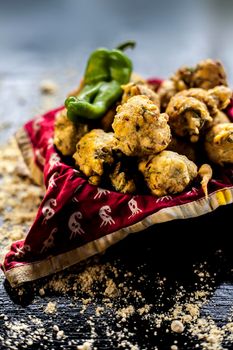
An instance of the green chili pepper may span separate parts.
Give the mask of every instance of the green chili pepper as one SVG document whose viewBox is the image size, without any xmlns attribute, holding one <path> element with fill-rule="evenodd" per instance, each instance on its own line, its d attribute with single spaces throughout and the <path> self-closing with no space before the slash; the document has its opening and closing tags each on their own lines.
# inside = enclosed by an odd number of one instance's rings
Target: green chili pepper
<svg viewBox="0 0 233 350">
<path fill-rule="evenodd" d="M 122 51 L 123 51 L 129 48 L 133 48 L 132 49 L 136 46 L 136 42 L 132 40 L 131 40 L 124 42 L 120 44 L 115 48 Z"/>
<path fill-rule="evenodd" d="M 130 59 L 121 51 L 117 49 L 112 50 L 108 50 L 104 48 L 100 48 L 93 52 L 89 58 L 85 72 L 84 79 L 84 86 L 78 96 L 73 96 L 66 99 L 65 104 L 67 111 L 67 115 L 69 119 L 75 122 L 83 118 L 92 119 L 97 119 L 102 117 L 107 111 L 111 105 L 119 99 L 122 94 L 122 90 L 121 85 L 129 82 L 132 70 L 132 64 Z"/>
<path fill-rule="evenodd" d="M 69 119 L 75 122 L 79 117 L 83 118 L 92 119 L 96 119 L 104 115 L 108 109 L 115 101 L 119 99 L 122 93 L 121 87 L 119 83 L 113 80 L 114 81 L 101 83 L 91 88 L 90 84 L 83 88 L 91 89 L 85 94 L 82 90 L 81 95 L 85 98 L 80 98 L 80 94 L 78 97 L 70 97 L 66 100 L 67 114 Z M 92 102 L 89 102 L 89 97 Z"/>
</svg>

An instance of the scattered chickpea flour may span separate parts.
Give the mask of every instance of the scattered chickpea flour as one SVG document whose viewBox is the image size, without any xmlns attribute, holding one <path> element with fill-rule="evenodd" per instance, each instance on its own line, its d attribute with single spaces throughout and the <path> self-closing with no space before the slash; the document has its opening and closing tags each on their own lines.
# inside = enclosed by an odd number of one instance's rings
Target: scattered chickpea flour
<svg viewBox="0 0 233 350">
<path fill-rule="evenodd" d="M 192 289 L 186 282 L 177 281 L 169 282 L 169 278 L 162 271 L 149 273 L 146 265 L 140 259 L 137 266 L 123 261 L 116 255 L 108 253 L 93 258 L 64 272 L 13 290 L 5 284 L 8 294 L 1 287 L 6 303 L 1 307 L 0 322 L 0 349 L 74 349 L 78 350 L 121 349 L 134 350 L 169 349 L 173 350 L 188 349 L 219 350 L 228 349 L 233 343 L 233 327 L 232 312 L 229 312 L 225 324 L 219 324 L 205 311 L 211 297 L 215 291 L 215 274 L 209 271 L 205 263 L 193 266 L 190 272 L 193 281 Z M 7 247 L 15 240 L 23 239 L 34 219 L 43 195 L 43 189 L 33 184 L 14 141 L 12 140 L 0 149 L 0 210 L 1 220 L 0 233 L 1 259 L 4 255 Z M 1 285 L 4 280 L 1 274 Z"/>
</svg>

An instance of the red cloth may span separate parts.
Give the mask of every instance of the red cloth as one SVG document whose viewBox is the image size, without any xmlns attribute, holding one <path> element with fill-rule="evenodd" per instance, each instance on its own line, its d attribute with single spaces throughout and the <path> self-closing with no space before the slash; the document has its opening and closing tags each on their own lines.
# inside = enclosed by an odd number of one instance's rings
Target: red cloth
<svg viewBox="0 0 233 350">
<path fill-rule="evenodd" d="M 26 123 L 24 129 L 30 140 L 34 155 L 34 161 L 44 174 L 44 182 L 47 190 L 38 210 L 36 218 L 27 235 L 26 239 L 13 243 L 1 267 L 13 285 L 29 280 L 37 278 L 47 274 L 46 272 L 33 274 L 33 277 L 22 278 L 22 269 L 16 271 L 21 271 L 21 278 L 17 281 L 12 281 L 16 276 L 7 273 L 21 266 L 31 265 L 32 270 L 38 262 L 49 260 L 51 256 L 67 259 L 57 266 L 48 269 L 48 274 L 76 263 L 77 259 L 68 258 L 64 253 L 68 253 L 79 247 L 85 247 L 88 242 L 99 242 L 98 239 L 102 237 L 111 237 L 111 233 L 124 229 L 124 234 L 127 233 L 127 228 L 132 231 L 133 224 L 142 223 L 142 227 L 136 227 L 135 232 L 153 224 L 156 218 L 150 219 L 152 214 L 156 214 L 165 208 L 182 206 L 187 203 L 192 203 L 205 200 L 204 195 L 199 183 L 195 184 L 186 191 L 179 194 L 157 198 L 151 195 L 129 195 L 98 188 L 88 183 L 87 179 L 71 166 L 65 163 L 55 149 L 53 145 L 54 117 L 61 108 L 51 111 Z M 232 168 L 225 171 L 215 179 L 211 180 L 208 189 L 210 194 L 222 189 L 231 188 L 233 184 L 232 173 Z M 233 120 L 233 102 L 227 109 L 228 114 Z M 175 219 L 177 214 L 168 218 Z M 54 265 L 57 260 L 53 260 Z M 201 214 L 197 212 L 196 216 Z"/>
</svg>

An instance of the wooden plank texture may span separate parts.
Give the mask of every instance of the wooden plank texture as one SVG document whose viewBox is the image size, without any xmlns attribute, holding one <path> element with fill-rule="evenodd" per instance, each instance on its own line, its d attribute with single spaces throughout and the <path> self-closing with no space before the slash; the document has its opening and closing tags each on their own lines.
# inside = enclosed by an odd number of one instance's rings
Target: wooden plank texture
<svg viewBox="0 0 233 350">
<path fill-rule="evenodd" d="M 0 273 L 0 349 L 76 349 L 87 341 L 92 344 L 92 349 L 163 350 L 190 350 L 197 349 L 216 350 L 233 348 L 233 329 L 230 323 L 233 314 L 232 241 L 232 223 L 233 205 L 227 205 L 210 214 L 191 220 L 180 220 L 158 225 L 144 232 L 130 236 L 99 257 L 54 277 L 52 285 L 48 278 L 13 291 Z M 222 59 L 226 67 L 230 83 L 233 83 L 232 48 L 232 15 L 233 3 L 229 1 L 147 1 L 141 2 L 136 0 L 111 2 L 103 0 L 97 2 L 75 1 L 38 1 L 1 1 L 0 20 L 0 143 L 4 144 L 22 124 L 35 115 L 62 104 L 67 93 L 75 87 L 82 75 L 85 61 L 89 53 L 98 46 L 112 47 L 128 38 L 138 41 L 137 50 L 128 52 L 134 63 L 134 69 L 145 77 L 154 76 L 167 77 L 182 64 L 194 64 L 199 60 L 209 57 Z M 176 333 L 171 330 L 171 321 L 183 318 L 179 313 L 179 308 L 186 310 L 186 316 L 193 316 L 190 324 L 186 318 L 184 332 Z M 40 82 L 44 79 L 51 79 L 59 86 L 55 95 L 41 95 Z M 107 294 L 109 280 L 115 285 L 117 293 L 113 296 Z M 67 293 L 58 289 L 58 283 L 63 278 L 67 283 Z M 56 310 L 53 314 L 45 312 L 49 302 L 55 303 Z M 83 287 L 95 270 L 95 277 L 88 290 Z M 205 326 L 196 331 L 197 319 L 204 320 Z M 89 350 L 87 345 L 79 349 Z M 83 282 L 78 276 L 85 276 Z M 90 276 L 84 273 L 90 270 Z"/>
</svg>

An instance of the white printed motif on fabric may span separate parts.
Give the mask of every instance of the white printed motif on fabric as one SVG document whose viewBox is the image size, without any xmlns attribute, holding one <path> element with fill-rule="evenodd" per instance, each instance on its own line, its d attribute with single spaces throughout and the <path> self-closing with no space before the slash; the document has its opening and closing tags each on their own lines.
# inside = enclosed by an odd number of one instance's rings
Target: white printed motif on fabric
<svg viewBox="0 0 233 350">
<path fill-rule="evenodd" d="M 39 131 L 41 127 L 41 123 L 43 122 L 44 118 L 41 116 L 40 116 L 36 118 L 35 119 L 32 125 L 33 130 L 35 135 L 36 135 L 38 131 Z"/>
<path fill-rule="evenodd" d="M 78 192 L 79 192 L 79 190 L 84 186 L 81 184 L 79 185 L 78 185 L 74 192 L 74 194 Z M 74 196 L 72 199 L 72 202 L 78 203 L 79 201 L 78 197 Z"/>
<path fill-rule="evenodd" d="M 59 230 L 56 228 L 54 228 L 51 232 L 48 238 L 44 241 L 43 246 L 40 252 L 43 253 L 47 251 L 48 249 L 53 247 L 54 245 L 55 236 L 54 238 L 55 233 Z"/>
<path fill-rule="evenodd" d="M 68 222 L 68 226 L 71 231 L 70 240 L 76 237 L 76 235 L 81 235 L 85 233 L 85 231 L 83 230 L 79 221 L 83 217 L 81 212 L 77 211 L 78 212 L 74 212 L 70 217 Z"/>
<path fill-rule="evenodd" d="M 193 187 L 192 188 L 190 191 L 186 192 L 187 195 L 198 194 L 198 192 L 197 188 Z"/>
<path fill-rule="evenodd" d="M 31 249 L 30 245 L 25 245 L 22 247 L 16 248 L 16 251 L 15 256 L 19 259 L 23 258 L 26 253 L 31 251 Z"/>
<path fill-rule="evenodd" d="M 53 153 L 50 158 L 49 162 L 49 166 L 50 166 L 48 170 L 48 172 L 50 172 L 54 166 L 58 165 L 61 160 L 61 158 L 57 155 L 59 154 Z"/>
<path fill-rule="evenodd" d="M 48 139 L 47 146 L 48 144 L 47 149 L 51 149 L 54 145 L 54 139 L 51 137 Z"/>
<path fill-rule="evenodd" d="M 47 200 L 44 205 L 42 209 L 42 214 L 44 215 L 44 219 L 42 223 L 42 224 L 46 224 L 48 220 L 52 218 L 55 213 L 54 207 L 58 206 L 57 205 L 57 203 L 56 199 L 52 198 L 48 200 Z"/>
<path fill-rule="evenodd" d="M 115 221 L 113 219 L 108 213 L 111 213 L 111 209 L 110 206 L 106 205 L 102 207 L 101 207 L 99 211 L 99 215 L 102 220 L 102 222 L 100 226 L 101 228 L 104 224 L 105 227 L 108 223 L 110 225 L 115 224 Z"/>
<path fill-rule="evenodd" d="M 41 153 L 41 149 L 36 149 L 35 154 L 36 157 L 40 164 L 43 166 L 45 165 L 45 159 L 42 155 Z"/>
<path fill-rule="evenodd" d="M 48 189 L 52 188 L 57 187 L 57 185 L 55 181 L 56 179 L 59 175 L 59 174 L 60 173 L 57 172 L 53 173 L 48 182 Z"/>
<path fill-rule="evenodd" d="M 111 192 L 108 190 L 103 189 L 98 187 L 97 190 L 97 192 L 95 196 L 94 195 L 94 199 L 97 199 L 102 197 L 102 195 L 105 195 Z"/>
<path fill-rule="evenodd" d="M 172 200 L 172 197 L 168 195 L 166 196 L 166 195 L 161 197 L 157 199 L 156 198 L 156 203 L 158 203 L 166 201 Z"/>
<path fill-rule="evenodd" d="M 138 207 L 137 201 L 133 198 L 128 202 L 128 205 L 131 212 L 131 215 L 127 218 L 129 219 L 139 213 L 143 211 L 139 208 Z"/>
<path fill-rule="evenodd" d="M 74 168 L 72 174 L 69 179 L 69 180 L 73 180 L 75 178 L 80 175 L 80 171 L 79 171 L 75 169 Z"/>
</svg>

